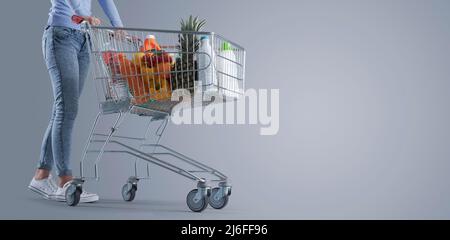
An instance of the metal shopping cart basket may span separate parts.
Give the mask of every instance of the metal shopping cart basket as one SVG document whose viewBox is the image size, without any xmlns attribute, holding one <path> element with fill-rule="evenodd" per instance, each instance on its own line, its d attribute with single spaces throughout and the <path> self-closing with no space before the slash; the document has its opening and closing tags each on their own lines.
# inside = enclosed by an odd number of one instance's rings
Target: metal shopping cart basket
<svg viewBox="0 0 450 240">
<path fill-rule="evenodd" d="M 125 201 L 132 201 L 136 195 L 138 180 L 149 178 L 149 165 L 154 165 L 182 176 L 196 183 L 196 188 L 188 193 L 186 200 L 189 208 L 195 212 L 201 212 L 209 205 L 216 209 L 225 207 L 231 193 L 231 186 L 226 176 L 217 170 L 161 144 L 160 140 L 171 116 L 174 107 L 190 95 L 191 99 L 190 103 L 193 107 L 211 104 L 215 98 L 201 98 L 201 102 L 193 100 L 196 93 L 208 93 L 208 96 L 221 97 L 226 100 L 235 100 L 244 93 L 245 50 L 237 44 L 211 32 L 188 32 L 165 30 L 95 27 L 84 24 L 83 29 L 91 40 L 91 55 L 93 67 L 92 73 L 98 97 L 99 111 L 91 130 L 80 163 L 80 177 L 75 179 L 66 192 L 67 205 L 74 206 L 78 204 L 82 190 L 82 184 L 89 179 L 99 180 L 98 166 L 104 154 L 126 154 L 134 159 L 134 176 L 130 177 L 122 188 L 122 196 Z M 136 115 L 147 123 L 142 136 L 116 135 L 117 131 L 130 115 Z M 99 132 L 97 126 L 104 115 L 114 115 L 114 122 L 108 131 Z M 93 177 L 85 174 L 88 156 L 94 155 L 90 163 L 93 168 Z M 145 176 L 138 176 L 138 162 L 143 162 L 147 169 Z M 155 122 L 157 126 L 153 136 L 156 140 L 149 143 L 151 127 Z M 171 96 L 181 92 L 185 93 L 182 98 L 176 98 L 173 102 Z M 181 163 L 190 167 L 180 167 Z M 164 160 L 169 156 L 172 161 Z"/>
</svg>

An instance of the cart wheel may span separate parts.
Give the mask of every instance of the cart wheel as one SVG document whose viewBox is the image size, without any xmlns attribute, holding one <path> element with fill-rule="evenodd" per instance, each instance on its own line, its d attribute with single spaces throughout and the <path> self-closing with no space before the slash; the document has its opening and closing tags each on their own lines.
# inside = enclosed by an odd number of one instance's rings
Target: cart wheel
<svg viewBox="0 0 450 240">
<path fill-rule="evenodd" d="M 72 184 L 66 189 L 65 196 L 67 205 L 71 206 L 75 206 L 79 203 L 81 194 L 82 192 L 82 188 L 77 186 L 73 184 Z"/>
<path fill-rule="evenodd" d="M 213 188 L 212 191 L 211 197 L 209 198 L 209 202 L 210 206 L 214 208 L 215 209 L 221 209 L 225 207 L 227 205 L 229 197 L 226 195 L 223 196 L 218 199 L 214 196 L 218 193 L 217 192 L 221 191 L 221 188 L 217 187 L 215 188 Z"/>
<path fill-rule="evenodd" d="M 138 188 L 134 185 L 133 184 L 130 190 L 129 185 L 131 183 L 126 183 L 122 188 L 122 196 L 124 200 L 125 201 L 130 202 L 134 200 L 136 193 L 137 189 Z"/>
<path fill-rule="evenodd" d="M 202 196 L 202 198 L 197 201 L 199 202 L 195 202 L 194 199 L 197 194 L 198 190 L 199 189 L 194 189 L 188 193 L 186 200 L 188 207 L 194 212 L 201 212 L 206 209 L 206 208 L 208 205 L 208 201 L 207 196 Z"/>
</svg>

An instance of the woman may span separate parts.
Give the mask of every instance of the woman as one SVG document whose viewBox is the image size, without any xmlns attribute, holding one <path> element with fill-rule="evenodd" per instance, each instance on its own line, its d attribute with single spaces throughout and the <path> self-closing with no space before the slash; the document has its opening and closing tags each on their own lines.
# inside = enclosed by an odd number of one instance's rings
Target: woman
<svg viewBox="0 0 450 240">
<path fill-rule="evenodd" d="M 102 22 L 97 18 L 91 15 L 91 0 L 51 0 L 51 7 L 47 26 L 43 36 L 43 55 L 49 72 L 52 85 L 54 100 L 52 113 L 50 122 L 44 136 L 39 162 L 36 172 L 29 185 L 30 189 L 47 199 L 65 201 L 65 191 L 72 179 L 72 173 L 69 165 L 70 161 L 71 137 L 72 130 L 78 110 L 78 101 L 84 85 L 88 72 L 90 58 L 89 53 L 89 47 L 90 41 L 80 29 L 80 26 L 72 22 L 72 15 L 81 16 L 92 25 L 98 25 Z M 123 25 L 113 0 L 97 0 L 114 27 L 122 27 Z M 97 194 L 82 192 L 80 202 L 96 202 L 99 198 Z M 54 164 L 59 179 L 58 186 L 49 174 Z"/>
</svg>

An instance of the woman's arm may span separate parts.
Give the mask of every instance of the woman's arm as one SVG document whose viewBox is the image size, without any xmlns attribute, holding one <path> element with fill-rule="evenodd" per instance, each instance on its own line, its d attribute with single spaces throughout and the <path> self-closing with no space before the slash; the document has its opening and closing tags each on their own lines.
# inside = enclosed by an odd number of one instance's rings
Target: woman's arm
<svg viewBox="0 0 450 240">
<path fill-rule="evenodd" d="M 105 13 L 109 19 L 113 27 L 123 27 L 123 24 L 117 9 L 115 4 L 113 0 L 98 0 L 99 3 Z"/>
</svg>

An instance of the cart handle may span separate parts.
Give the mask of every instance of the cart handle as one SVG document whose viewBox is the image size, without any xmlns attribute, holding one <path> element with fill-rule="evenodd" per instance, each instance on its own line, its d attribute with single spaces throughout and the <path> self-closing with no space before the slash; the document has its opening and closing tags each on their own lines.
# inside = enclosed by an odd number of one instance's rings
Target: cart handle
<svg viewBox="0 0 450 240">
<path fill-rule="evenodd" d="M 75 15 L 73 15 L 71 19 L 72 19 L 72 22 L 78 25 L 85 23 L 89 26 L 89 28 L 91 27 L 87 21 L 81 16 Z M 135 36 L 126 35 L 125 38 L 126 39 L 132 43 L 139 42 L 137 43 L 142 43 L 142 40 L 139 38 Z M 112 31 L 108 31 L 111 36 L 114 37 L 115 33 L 115 32 L 111 30 Z"/>
</svg>

